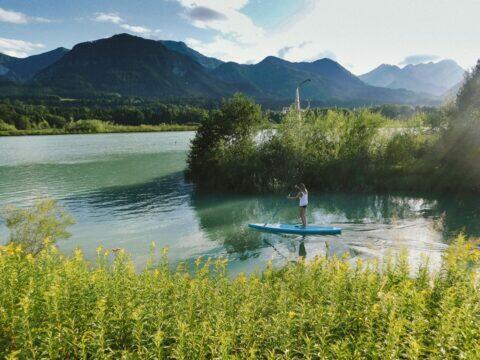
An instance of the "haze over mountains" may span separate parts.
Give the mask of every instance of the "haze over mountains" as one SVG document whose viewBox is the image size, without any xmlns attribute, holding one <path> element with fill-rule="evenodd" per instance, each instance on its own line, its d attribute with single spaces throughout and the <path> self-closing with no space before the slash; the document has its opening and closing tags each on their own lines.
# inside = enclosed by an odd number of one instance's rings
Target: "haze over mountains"
<svg viewBox="0 0 480 360">
<path fill-rule="evenodd" d="M 364 105 L 388 103 L 432 104 L 439 101 L 440 97 L 463 78 L 464 71 L 453 61 L 415 65 L 409 65 L 402 69 L 395 66 L 383 65 L 367 74 L 357 77 L 335 61 L 326 58 L 311 62 L 291 62 L 271 56 L 256 64 L 250 65 L 229 62 L 225 63 L 217 59 L 205 56 L 189 47 L 183 42 L 150 40 L 126 34 L 120 34 L 109 38 L 78 44 L 69 51 L 63 48 L 23 59 L 19 59 L 0 54 L 0 79 L 13 81 L 26 89 L 35 88 L 51 94 L 75 96 L 79 97 L 104 93 L 134 96 L 156 97 L 168 100 L 200 98 L 207 99 L 218 99 L 240 91 L 256 98 L 258 102 L 291 104 L 297 84 L 306 79 L 312 79 L 302 89 L 303 98 L 322 105 Z M 0 87 L 0 95 L 5 96 L 11 87 Z"/>
<path fill-rule="evenodd" d="M 405 89 L 421 93 L 427 93 L 439 96 L 446 94 L 449 90 L 458 85 L 463 79 L 466 71 L 452 60 L 443 60 L 436 63 L 431 62 L 412 65 L 407 65 L 403 68 L 393 65 L 384 64 L 369 72 L 360 76 L 361 80 L 370 85 L 384 87 L 394 89 Z"/>
</svg>

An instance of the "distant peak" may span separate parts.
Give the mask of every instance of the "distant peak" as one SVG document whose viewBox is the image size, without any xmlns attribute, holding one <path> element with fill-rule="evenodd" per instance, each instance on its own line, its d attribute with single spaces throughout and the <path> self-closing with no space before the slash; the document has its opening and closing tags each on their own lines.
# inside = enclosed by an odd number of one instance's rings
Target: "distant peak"
<svg viewBox="0 0 480 360">
<path fill-rule="evenodd" d="M 392 69 L 392 68 L 396 69 L 400 69 L 399 66 L 395 65 L 387 64 L 382 64 L 377 68 L 380 69 Z"/>
<path fill-rule="evenodd" d="M 273 56 L 268 56 L 264 58 L 260 63 L 283 63 L 287 62 L 287 61 L 277 57 Z"/>
<path fill-rule="evenodd" d="M 340 64 L 336 61 L 331 59 L 331 58 L 326 57 L 324 58 L 323 58 L 313 61 L 312 64 L 325 64 L 334 65 L 338 65 Z"/>
<path fill-rule="evenodd" d="M 108 38 L 100 39 L 93 42 L 104 41 L 113 41 L 153 41 L 142 37 L 126 33 L 119 33 L 121 34 L 116 34 Z"/>
<path fill-rule="evenodd" d="M 56 52 L 67 52 L 70 50 L 64 47 L 59 47 L 51 51 Z"/>
<path fill-rule="evenodd" d="M 336 62 L 336 61 L 328 57 L 324 57 L 319 59 L 318 59 L 312 62 Z"/>
<path fill-rule="evenodd" d="M 126 38 L 138 38 L 138 36 L 133 35 L 126 33 L 119 33 L 121 34 L 116 34 L 112 36 L 111 35 L 111 39 Z"/>
</svg>

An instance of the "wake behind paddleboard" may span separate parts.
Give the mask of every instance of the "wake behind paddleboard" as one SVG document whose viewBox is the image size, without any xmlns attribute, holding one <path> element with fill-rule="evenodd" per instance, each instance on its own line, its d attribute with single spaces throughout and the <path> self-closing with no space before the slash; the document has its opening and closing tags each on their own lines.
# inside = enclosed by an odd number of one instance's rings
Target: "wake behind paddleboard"
<svg viewBox="0 0 480 360">
<path fill-rule="evenodd" d="M 330 235 L 341 234 L 341 228 L 325 226 L 309 225 L 306 228 L 301 225 L 281 224 L 249 224 L 248 226 L 253 229 L 266 232 L 277 233 L 293 234 L 306 235 Z"/>
</svg>

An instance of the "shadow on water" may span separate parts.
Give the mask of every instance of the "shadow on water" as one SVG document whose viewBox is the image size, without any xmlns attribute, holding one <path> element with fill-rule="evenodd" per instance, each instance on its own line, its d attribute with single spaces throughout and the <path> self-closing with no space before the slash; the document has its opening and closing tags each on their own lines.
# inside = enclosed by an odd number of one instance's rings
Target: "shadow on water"
<svg viewBox="0 0 480 360">
<path fill-rule="evenodd" d="M 125 186 L 118 186 L 108 187 L 91 192 L 78 197 L 66 198 L 65 201 L 72 204 L 79 203 L 83 203 L 98 210 L 106 210 L 111 214 L 125 218 L 133 217 L 139 214 L 148 214 L 152 215 L 164 212 L 170 212 L 189 204 L 191 196 L 194 190 L 194 186 L 184 181 L 184 176 L 182 171 L 177 171 L 144 183 Z"/>
</svg>

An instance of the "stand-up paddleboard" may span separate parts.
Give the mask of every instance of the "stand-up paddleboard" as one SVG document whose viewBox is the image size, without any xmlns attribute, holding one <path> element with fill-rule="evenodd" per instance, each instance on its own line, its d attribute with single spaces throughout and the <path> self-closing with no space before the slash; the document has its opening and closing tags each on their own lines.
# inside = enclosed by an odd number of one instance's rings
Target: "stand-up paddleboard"
<svg viewBox="0 0 480 360">
<path fill-rule="evenodd" d="M 304 235 L 330 235 L 341 234 L 341 228 L 325 226 L 309 225 L 306 228 L 301 225 L 281 224 L 249 224 L 248 226 L 253 229 L 266 232 L 277 233 L 293 234 Z"/>
</svg>

